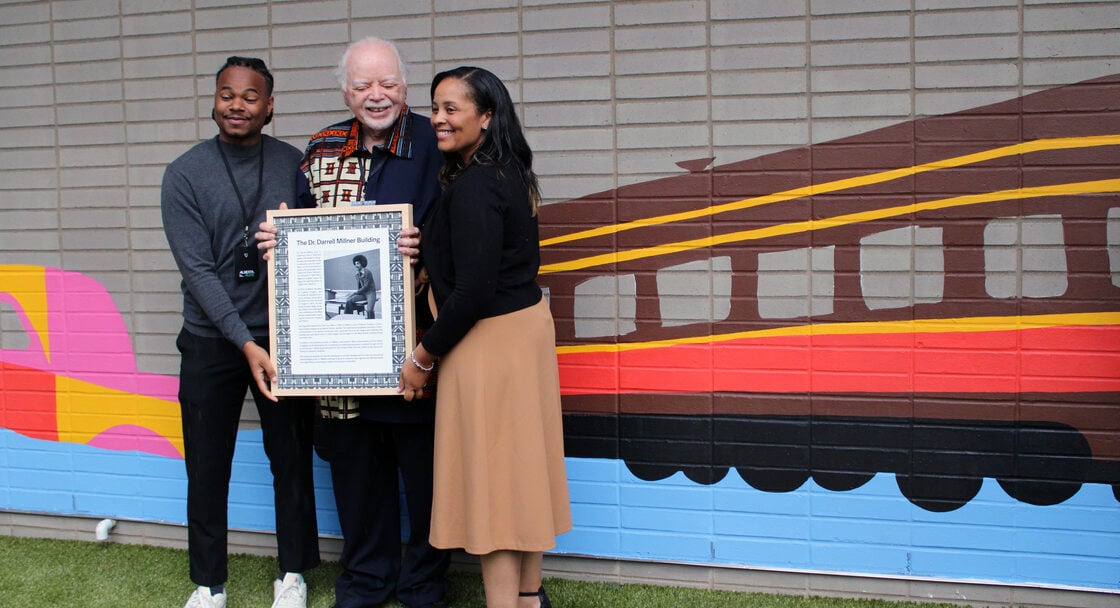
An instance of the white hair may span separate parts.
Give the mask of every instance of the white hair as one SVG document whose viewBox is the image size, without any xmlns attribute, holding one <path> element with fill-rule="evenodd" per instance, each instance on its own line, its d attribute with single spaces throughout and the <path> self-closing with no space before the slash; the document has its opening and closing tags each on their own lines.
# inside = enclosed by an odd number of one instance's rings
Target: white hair
<svg viewBox="0 0 1120 608">
<path fill-rule="evenodd" d="M 353 50 L 358 47 L 369 45 L 382 45 L 390 49 L 396 57 L 398 65 L 398 69 L 405 85 L 407 85 L 407 66 L 398 48 L 394 42 L 374 36 L 369 36 L 353 42 L 344 51 L 335 70 L 335 74 L 343 91 L 347 89 L 348 85 L 347 78 L 347 63 Z"/>
</svg>

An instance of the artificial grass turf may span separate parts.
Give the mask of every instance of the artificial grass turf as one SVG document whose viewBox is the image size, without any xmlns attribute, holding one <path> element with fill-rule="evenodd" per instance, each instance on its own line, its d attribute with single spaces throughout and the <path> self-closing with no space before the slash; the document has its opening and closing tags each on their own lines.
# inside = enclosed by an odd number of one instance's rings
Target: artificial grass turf
<svg viewBox="0 0 1120 608">
<path fill-rule="evenodd" d="M 12 608 L 136 608 L 181 607 L 194 588 L 187 578 L 187 556 L 185 551 L 158 547 L 0 536 L 0 605 Z M 902 608 L 906 607 L 947 608 L 953 605 L 790 596 L 643 585 L 597 583 L 547 578 L 545 585 L 555 608 Z M 227 585 L 228 608 L 265 608 L 272 603 L 272 581 L 278 573 L 274 558 L 233 554 L 229 561 L 230 575 Z M 337 562 L 326 562 L 304 575 L 309 587 L 308 608 L 330 608 L 333 602 L 333 582 L 339 571 Z M 454 608 L 485 608 L 481 579 L 477 573 L 452 572 L 449 604 Z M 398 602 L 390 602 L 382 608 L 404 608 Z"/>
</svg>

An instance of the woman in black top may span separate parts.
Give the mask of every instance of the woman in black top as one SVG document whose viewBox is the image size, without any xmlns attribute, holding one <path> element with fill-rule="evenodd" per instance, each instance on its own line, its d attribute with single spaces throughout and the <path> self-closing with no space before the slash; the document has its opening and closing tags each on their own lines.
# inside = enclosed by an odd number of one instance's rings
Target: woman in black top
<svg viewBox="0 0 1120 608">
<path fill-rule="evenodd" d="M 540 263 L 536 209 L 540 198 L 529 149 L 507 89 L 495 75 L 481 68 L 462 67 L 436 75 L 432 85 L 432 124 L 445 159 L 441 174 L 444 192 L 425 225 L 420 257 L 429 276 L 438 317 L 402 368 L 401 390 L 407 399 L 420 393 L 438 359 L 440 367 L 436 414 L 435 483 L 431 545 L 442 548 L 460 548 L 480 556 L 488 608 L 533 608 L 550 605 L 541 583 L 542 552 L 555 547 L 555 536 L 572 528 L 565 472 L 554 330 L 550 311 L 535 280 Z"/>
</svg>

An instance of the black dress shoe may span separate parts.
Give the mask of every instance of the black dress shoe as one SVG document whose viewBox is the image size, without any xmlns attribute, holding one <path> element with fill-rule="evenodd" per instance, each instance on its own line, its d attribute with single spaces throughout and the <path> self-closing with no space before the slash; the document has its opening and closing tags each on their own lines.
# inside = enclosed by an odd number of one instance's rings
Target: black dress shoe
<svg viewBox="0 0 1120 608">
<path fill-rule="evenodd" d="M 552 608 L 550 600 L 542 584 L 537 592 L 519 592 L 519 597 L 538 597 L 540 608 Z"/>
</svg>

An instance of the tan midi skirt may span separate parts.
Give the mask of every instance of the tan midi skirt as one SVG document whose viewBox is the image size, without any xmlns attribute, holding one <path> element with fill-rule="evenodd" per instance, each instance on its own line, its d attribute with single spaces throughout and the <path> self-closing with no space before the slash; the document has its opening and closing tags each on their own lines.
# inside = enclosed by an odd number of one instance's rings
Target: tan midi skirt
<svg viewBox="0 0 1120 608">
<path fill-rule="evenodd" d="M 483 555 L 497 550 L 544 551 L 555 547 L 555 536 L 572 528 L 563 450 L 562 419 L 553 320 L 544 299 L 539 304 L 504 315 L 480 320 L 440 363 L 437 393 L 433 509 L 430 543 L 438 548 L 463 548 L 470 554 Z"/>
</svg>

